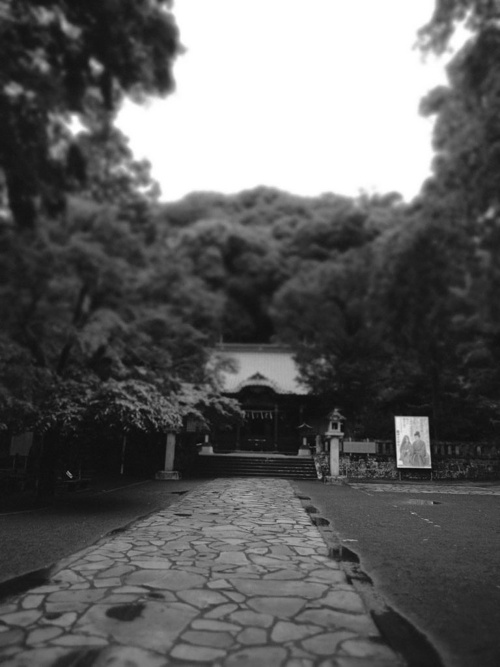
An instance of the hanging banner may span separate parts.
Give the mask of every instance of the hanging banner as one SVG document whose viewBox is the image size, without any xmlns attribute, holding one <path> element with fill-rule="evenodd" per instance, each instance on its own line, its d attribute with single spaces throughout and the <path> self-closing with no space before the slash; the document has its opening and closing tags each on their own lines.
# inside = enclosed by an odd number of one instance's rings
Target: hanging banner
<svg viewBox="0 0 500 667">
<path fill-rule="evenodd" d="M 274 415 L 274 412 L 269 410 L 247 410 L 245 414 L 246 419 L 273 419 Z"/>
<path fill-rule="evenodd" d="M 410 416 L 395 416 L 396 446 L 396 459 L 398 468 L 431 468 L 431 454 L 428 417 Z"/>
</svg>

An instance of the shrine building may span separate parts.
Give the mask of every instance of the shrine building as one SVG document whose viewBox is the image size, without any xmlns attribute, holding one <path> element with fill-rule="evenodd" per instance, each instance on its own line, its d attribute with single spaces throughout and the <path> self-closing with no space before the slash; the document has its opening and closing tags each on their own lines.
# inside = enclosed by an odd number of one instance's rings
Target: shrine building
<svg viewBox="0 0 500 667">
<path fill-rule="evenodd" d="M 317 404 L 317 400 L 299 379 L 299 372 L 290 348 L 281 345 L 267 344 L 221 344 L 214 350 L 214 357 L 226 367 L 221 373 L 224 394 L 237 400 L 246 414 L 244 423 L 229 430 L 218 430 L 211 434 L 211 441 L 218 452 L 254 452 L 296 455 L 302 444 L 313 446 L 315 434 L 322 430 L 325 415 Z"/>
</svg>

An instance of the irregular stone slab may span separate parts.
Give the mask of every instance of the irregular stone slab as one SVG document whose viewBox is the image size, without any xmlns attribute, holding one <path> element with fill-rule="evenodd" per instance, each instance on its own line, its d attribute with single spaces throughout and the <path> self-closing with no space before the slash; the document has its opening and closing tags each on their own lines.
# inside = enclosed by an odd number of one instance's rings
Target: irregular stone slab
<svg viewBox="0 0 500 667">
<path fill-rule="evenodd" d="M 302 645 L 306 650 L 315 655 L 321 656 L 322 655 L 333 655 L 336 651 L 339 644 L 348 639 L 352 639 L 355 636 L 351 633 L 346 631 L 338 631 L 340 632 L 335 632 L 319 634 L 311 638 L 303 640 Z"/>
<path fill-rule="evenodd" d="M 281 665 L 287 656 L 287 650 L 281 647 L 262 646 L 258 647 L 247 648 L 231 654 L 224 662 L 224 667 L 259 667 Z"/>
<path fill-rule="evenodd" d="M 0 605 L 0 616 L 17 611 L 18 607 L 17 604 L 2 604 L 4 605 Z"/>
<path fill-rule="evenodd" d="M 130 585 L 137 584 L 142 584 L 148 587 L 177 591 L 189 589 L 198 588 L 206 583 L 206 578 L 198 574 L 184 572 L 176 570 L 149 570 L 145 571 L 138 571 L 126 577 L 126 583 Z"/>
<path fill-rule="evenodd" d="M 272 615 L 268 614 L 245 610 L 240 610 L 230 614 L 229 619 L 234 622 L 244 626 L 253 626 L 263 628 L 267 628 L 271 626 L 274 620 Z"/>
<path fill-rule="evenodd" d="M 43 628 L 39 628 L 29 633 L 26 643 L 29 647 L 35 644 L 46 642 L 59 636 L 63 632 L 62 628 L 56 627 L 47 627 Z"/>
<path fill-rule="evenodd" d="M 174 658 L 186 661 L 205 663 L 212 663 L 219 658 L 223 658 L 227 653 L 223 650 L 206 647 L 201 647 L 185 644 L 179 644 L 174 647 L 170 654 Z"/>
<path fill-rule="evenodd" d="M 208 630 L 216 632 L 220 632 L 224 631 L 231 632 L 237 632 L 241 630 L 240 626 L 235 624 L 222 621 L 206 619 L 201 619 L 192 621 L 191 628 L 199 630 Z"/>
<path fill-rule="evenodd" d="M 130 565 L 119 565 L 109 568 L 104 571 L 97 574 L 97 578 L 109 578 L 116 577 L 120 578 L 124 575 L 134 571 L 134 567 Z"/>
<path fill-rule="evenodd" d="M 24 635 L 23 631 L 18 628 L 14 629 L 10 629 L 0 633 L 0 648 L 4 647 L 18 644 L 23 639 Z"/>
<path fill-rule="evenodd" d="M 208 582 L 208 588 L 213 589 L 228 589 L 232 588 L 232 586 L 229 582 L 224 579 L 216 579 L 218 580 Z"/>
<path fill-rule="evenodd" d="M 378 660 L 382 660 L 391 659 L 394 654 L 388 647 L 379 643 L 365 639 L 355 638 L 357 639 L 350 639 L 342 642 L 341 647 L 342 652 L 354 657 L 367 658 Z"/>
<path fill-rule="evenodd" d="M 108 568 L 114 564 L 112 560 L 103 560 L 98 562 L 88 562 L 80 564 L 73 564 L 73 568 L 79 572 L 82 573 L 82 572 L 87 573 L 105 569 Z"/>
<path fill-rule="evenodd" d="M 205 618 L 214 619 L 221 618 L 229 614 L 238 609 L 238 605 L 229 603 L 222 605 L 218 606 L 213 609 L 205 614 Z"/>
<path fill-rule="evenodd" d="M 68 604 L 85 603 L 92 603 L 96 602 L 104 597 L 106 591 L 100 590 L 91 590 L 87 589 L 83 590 L 62 591 L 51 593 L 46 600 L 51 603 L 64 603 Z"/>
<path fill-rule="evenodd" d="M 173 644 L 178 637 L 198 614 L 197 610 L 185 604 L 179 603 L 170 603 L 166 605 L 155 602 L 146 602 L 139 616 L 130 621 L 122 621 L 109 616 L 108 613 L 113 607 L 101 604 L 92 606 L 75 626 L 75 632 L 84 624 L 86 632 L 91 632 L 94 627 L 97 635 L 105 632 L 115 641 L 122 644 L 131 644 L 141 648 L 153 650 L 165 653 L 171 649 Z"/>
<path fill-rule="evenodd" d="M 171 568 L 171 563 L 166 559 L 152 559 L 146 559 L 138 560 L 132 559 L 131 563 L 135 568 L 150 569 L 160 570 L 167 569 Z"/>
<path fill-rule="evenodd" d="M 316 609 L 307 609 L 299 614 L 295 619 L 301 623 L 313 623 L 329 629 L 345 629 L 366 636 L 372 635 L 377 637 L 378 631 L 374 623 L 368 615 L 364 614 L 349 614 L 327 608 L 318 608 Z"/>
<path fill-rule="evenodd" d="M 92 663 L 92 667 L 167 667 L 169 663 L 167 659 L 162 657 L 157 654 L 150 651 L 132 646 L 114 646 L 98 652 L 99 653 Z"/>
<path fill-rule="evenodd" d="M 64 569 L 56 573 L 52 579 L 56 582 L 63 582 L 72 584 L 77 583 L 86 583 L 86 579 L 72 570 L 68 569 Z"/>
<path fill-rule="evenodd" d="M 264 575 L 263 580 L 301 580 L 305 578 L 306 574 L 300 570 L 290 569 L 281 570 Z"/>
<path fill-rule="evenodd" d="M 57 638 L 52 641 L 53 644 L 58 646 L 73 647 L 96 647 L 105 646 L 109 643 L 106 638 L 95 636 L 71 634 L 72 635 L 65 635 Z"/>
<path fill-rule="evenodd" d="M 43 624 L 55 625 L 61 627 L 61 628 L 68 627 L 76 621 L 77 617 L 77 613 L 73 612 L 58 614 L 57 611 L 55 616 L 53 616 L 48 612 L 42 620 Z"/>
<path fill-rule="evenodd" d="M 27 595 L 22 602 L 22 609 L 35 609 L 40 606 L 40 605 L 44 599 L 44 595 Z"/>
<path fill-rule="evenodd" d="M 9 614 L 5 614 L 0 617 L 0 620 L 4 623 L 8 625 L 15 626 L 27 627 L 35 623 L 42 615 L 40 611 L 33 609 L 29 610 L 23 610 L 18 612 L 14 612 Z"/>
<path fill-rule="evenodd" d="M 309 573 L 307 579 L 312 582 L 317 582 L 326 583 L 330 585 L 343 584 L 347 582 L 347 578 L 344 572 L 340 570 L 334 570 L 324 568 L 326 569 L 314 570 Z"/>
<path fill-rule="evenodd" d="M 251 554 L 250 558 L 254 563 L 265 567 L 269 567 L 282 568 L 283 566 L 283 560 L 275 557 L 261 555 L 255 554 L 256 555 Z M 290 567 L 293 567 L 292 563 Z"/>
<path fill-rule="evenodd" d="M 111 578 L 99 579 L 96 578 L 93 583 L 94 587 L 99 588 L 110 588 L 120 586 L 121 580 L 115 576 Z"/>
<path fill-rule="evenodd" d="M 328 589 L 324 585 L 295 581 L 264 581 L 249 579 L 232 579 L 228 578 L 237 590 L 249 596 L 273 596 L 277 597 L 294 596 L 312 599 L 320 597 Z"/>
<path fill-rule="evenodd" d="M 178 597 L 189 604 L 201 609 L 211 606 L 222 605 L 228 602 L 228 599 L 220 593 L 216 591 L 201 589 L 194 589 L 192 590 L 186 590 L 178 592 Z"/>
<path fill-rule="evenodd" d="M 8 667 L 14 666 L 15 667 L 52 667 L 59 660 L 63 661 L 65 657 L 70 656 L 72 652 L 66 648 L 58 647 L 52 647 L 48 648 L 40 648 L 22 652 L 17 654 L 14 661 L 10 665 L 7 663 Z M 64 662 L 59 663 L 64 665 Z"/>
<path fill-rule="evenodd" d="M 306 601 L 300 598 L 292 597 L 256 597 L 248 600 L 248 605 L 258 612 L 269 614 L 281 618 L 289 618 L 294 616 L 299 610 L 303 608 L 306 603 Z"/>
<path fill-rule="evenodd" d="M 316 625 L 300 624 L 289 622 L 279 621 L 273 629 L 271 636 L 272 640 L 277 643 L 282 643 L 290 641 L 297 641 L 315 634 L 318 634 L 322 632 L 322 628 Z"/>
<path fill-rule="evenodd" d="M 237 550 L 239 551 L 222 551 L 218 557 L 213 561 L 217 564 L 224 564 L 247 565 L 249 562 L 247 557 L 244 552 Z"/>
<path fill-rule="evenodd" d="M 263 645 L 267 643 L 267 634 L 265 630 L 261 628 L 251 627 L 243 629 L 237 637 L 237 641 L 242 644 L 249 645 Z"/>
<path fill-rule="evenodd" d="M 220 632 L 197 630 L 189 630 L 182 635 L 181 639 L 186 642 L 197 645 L 215 648 L 226 648 L 232 645 L 234 642 L 232 635 L 227 632 Z"/>
<path fill-rule="evenodd" d="M 245 598 L 245 596 L 239 593 L 237 593 L 230 591 L 225 591 L 225 595 L 232 600 L 237 603 L 239 603 L 244 602 Z"/>
<path fill-rule="evenodd" d="M 32 589 L 30 593 L 37 594 L 44 594 L 61 591 L 68 587 L 67 585 L 61 585 L 55 584 L 57 585 L 45 585 Z M 0 612 L 1 614 L 1 609 Z"/>
<path fill-rule="evenodd" d="M 113 587 L 113 594 L 127 594 L 131 593 L 146 594 L 150 592 L 147 588 L 139 586 L 131 586 L 125 585 L 123 586 Z"/>
<path fill-rule="evenodd" d="M 321 605 L 331 607 L 343 611 L 347 611 L 353 613 L 364 613 L 366 610 L 360 595 L 354 591 L 344 590 L 337 590 L 329 593 L 323 598 L 321 600 Z"/>
</svg>

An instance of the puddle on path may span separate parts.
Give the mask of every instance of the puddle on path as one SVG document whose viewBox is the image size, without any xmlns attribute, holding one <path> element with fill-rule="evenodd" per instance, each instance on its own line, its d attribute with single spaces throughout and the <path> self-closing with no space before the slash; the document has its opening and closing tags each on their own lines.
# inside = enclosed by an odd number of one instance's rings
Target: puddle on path
<svg viewBox="0 0 500 667">
<path fill-rule="evenodd" d="M 422 505 L 436 505 L 443 504 L 439 501 L 430 500 L 418 499 L 409 499 L 401 502 L 403 503 L 401 504 Z"/>
</svg>

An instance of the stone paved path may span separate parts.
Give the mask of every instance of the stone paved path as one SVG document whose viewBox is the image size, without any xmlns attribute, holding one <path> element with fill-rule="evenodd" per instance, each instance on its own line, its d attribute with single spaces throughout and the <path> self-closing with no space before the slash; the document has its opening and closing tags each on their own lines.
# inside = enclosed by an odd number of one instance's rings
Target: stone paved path
<svg viewBox="0 0 500 667">
<path fill-rule="evenodd" d="M 169 507 L 59 564 L 48 583 L 0 604 L 0 664 L 4 667 L 46 667 L 56 665 L 78 667 L 158 667 L 208 664 L 223 667 L 314 667 L 400 667 L 404 662 L 385 645 L 358 595 L 337 563 L 328 558 L 324 541 L 286 480 L 268 479 L 219 479 L 201 486 Z"/>
<path fill-rule="evenodd" d="M 482 487 L 477 486 L 457 485 L 455 486 L 451 485 L 433 484 L 435 485 L 410 484 L 400 485 L 402 484 L 380 483 L 373 484 L 353 483 L 348 484 L 353 488 L 367 492 L 391 492 L 416 494 L 420 493 L 425 494 L 443 494 L 466 495 L 500 495 L 500 486 Z"/>
</svg>

